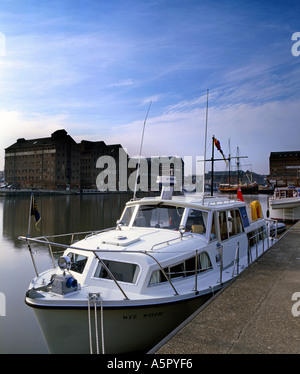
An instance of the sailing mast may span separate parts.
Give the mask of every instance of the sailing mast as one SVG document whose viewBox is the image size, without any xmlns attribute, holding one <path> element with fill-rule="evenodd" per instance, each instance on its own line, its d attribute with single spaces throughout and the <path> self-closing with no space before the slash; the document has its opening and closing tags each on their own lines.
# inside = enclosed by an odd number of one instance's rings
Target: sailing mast
<svg viewBox="0 0 300 374">
<path fill-rule="evenodd" d="M 237 160 L 237 183 L 239 187 L 240 185 L 240 160 L 239 151 L 239 147 L 237 147 L 237 158 L 236 156 Z"/>
</svg>

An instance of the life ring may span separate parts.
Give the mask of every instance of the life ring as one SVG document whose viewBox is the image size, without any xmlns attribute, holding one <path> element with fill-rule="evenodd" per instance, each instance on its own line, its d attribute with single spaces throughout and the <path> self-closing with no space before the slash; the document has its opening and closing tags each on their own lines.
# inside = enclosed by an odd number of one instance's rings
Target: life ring
<svg viewBox="0 0 300 374">
<path fill-rule="evenodd" d="M 260 218 L 262 218 L 262 210 L 261 205 L 259 201 L 254 201 L 250 204 L 251 210 L 251 217 L 253 221 L 255 221 Z"/>
</svg>

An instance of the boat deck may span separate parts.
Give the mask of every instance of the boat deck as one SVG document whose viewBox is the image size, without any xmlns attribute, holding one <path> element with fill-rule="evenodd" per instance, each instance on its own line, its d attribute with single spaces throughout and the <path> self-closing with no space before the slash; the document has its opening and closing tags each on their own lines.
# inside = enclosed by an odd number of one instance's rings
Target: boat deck
<svg viewBox="0 0 300 374">
<path fill-rule="evenodd" d="M 300 232 L 300 220 L 268 251 L 242 273 L 238 278 L 212 298 L 192 316 L 149 352 L 160 354 L 225 354 L 229 353 L 238 354 L 300 354 Z"/>
</svg>

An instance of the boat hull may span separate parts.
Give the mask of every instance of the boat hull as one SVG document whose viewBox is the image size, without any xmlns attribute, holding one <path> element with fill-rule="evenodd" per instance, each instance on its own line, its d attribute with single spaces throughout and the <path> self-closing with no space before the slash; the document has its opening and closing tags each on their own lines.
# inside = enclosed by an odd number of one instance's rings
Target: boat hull
<svg viewBox="0 0 300 374">
<path fill-rule="evenodd" d="M 283 199 L 272 201 L 270 201 L 270 215 L 271 219 L 272 219 L 289 222 L 295 222 L 299 220 L 300 220 L 300 198 L 285 198 L 287 199 Z"/>
<path fill-rule="evenodd" d="M 259 194 L 258 185 L 254 185 L 256 186 L 241 186 L 242 195 L 243 194 L 248 194 L 252 195 L 253 194 Z M 223 193 L 231 194 L 235 194 L 237 193 L 238 187 L 237 186 L 235 187 L 231 187 L 219 188 L 219 191 Z"/>
<path fill-rule="evenodd" d="M 124 307 L 103 307 L 103 315 L 104 327 L 103 331 L 104 341 L 104 353 L 113 354 L 136 352 L 142 352 L 146 353 L 148 351 L 207 301 L 214 294 L 210 293 L 206 293 L 192 298 L 175 302 L 170 302 L 161 304 Z M 90 343 L 88 311 L 87 307 L 51 307 L 32 305 L 28 299 L 26 302 L 29 306 L 33 307 L 48 348 L 50 353 L 73 354 L 83 354 L 90 353 Z M 97 317 L 99 349 L 100 353 L 102 352 L 101 311 L 100 305 L 97 308 Z M 91 306 L 91 325 L 93 348 L 93 352 L 96 352 L 96 338 L 95 327 L 94 308 Z"/>
</svg>

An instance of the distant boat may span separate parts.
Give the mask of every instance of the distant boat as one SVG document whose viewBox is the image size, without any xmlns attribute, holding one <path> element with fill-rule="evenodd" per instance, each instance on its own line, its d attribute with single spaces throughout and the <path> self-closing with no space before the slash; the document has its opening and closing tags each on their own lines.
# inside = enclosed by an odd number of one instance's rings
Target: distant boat
<svg viewBox="0 0 300 374">
<path fill-rule="evenodd" d="M 259 186 L 259 194 L 273 194 L 274 192 L 274 187 L 270 187 L 266 186 L 265 187 Z"/>
<path fill-rule="evenodd" d="M 289 186 L 282 188 L 276 188 L 273 196 L 269 200 L 269 214 L 271 218 L 277 220 L 294 222 L 300 220 L 300 188 L 293 186 Z"/>
<path fill-rule="evenodd" d="M 255 182 L 250 184 L 246 184 L 240 185 L 240 186 L 243 195 L 244 194 L 258 194 L 258 184 Z M 219 190 L 219 191 L 223 193 L 236 194 L 238 189 L 239 185 L 221 184 L 220 183 Z"/>
</svg>

